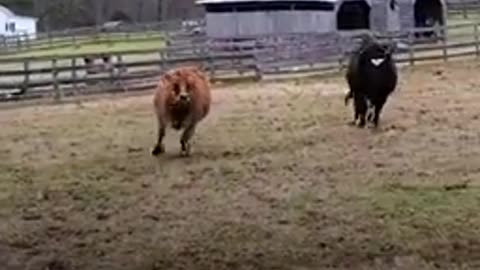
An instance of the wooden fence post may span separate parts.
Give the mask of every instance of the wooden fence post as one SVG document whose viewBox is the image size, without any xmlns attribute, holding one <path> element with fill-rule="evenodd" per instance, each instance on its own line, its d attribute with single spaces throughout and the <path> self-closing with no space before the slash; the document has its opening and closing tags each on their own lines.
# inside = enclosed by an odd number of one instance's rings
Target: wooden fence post
<svg viewBox="0 0 480 270">
<path fill-rule="evenodd" d="M 343 41 L 337 31 L 336 36 L 336 46 L 338 46 L 339 52 L 339 57 L 338 61 L 339 65 L 339 71 L 341 72 L 343 69 L 346 52 L 346 50 L 342 41 Z"/>
<path fill-rule="evenodd" d="M 123 60 L 123 56 L 120 54 L 118 54 L 117 57 L 117 61 L 116 65 L 113 65 L 114 70 L 115 70 L 115 66 L 117 71 L 115 74 L 117 82 L 120 84 L 124 91 L 124 92 L 128 92 L 128 87 L 124 84 L 123 79 L 124 81 L 124 74 L 127 74 L 127 67 L 124 65 Z"/>
<path fill-rule="evenodd" d="M 53 39 L 52 34 L 49 30 L 48 33 L 48 42 L 50 49 L 53 45 Z"/>
<path fill-rule="evenodd" d="M 415 50 L 414 46 L 414 42 L 415 32 L 414 30 L 410 30 L 408 34 L 409 53 L 409 62 L 411 66 L 413 66 L 415 61 L 414 60 L 414 50 Z"/>
<path fill-rule="evenodd" d="M 161 63 L 160 62 L 161 70 L 163 73 L 166 69 L 166 59 L 164 50 L 160 50 L 159 55 L 160 55 L 160 59 Z"/>
<path fill-rule="evenodd" d="M 60 101 L 63 97 L 63 93 L 60 88 L 59 86 L 58 75 L 59 74 L 57 66 L 57 59 L 55 58 L 53 59 L 52 60 L 52 77 L 55 95 L 55 101 Z"/>
<path fill-rule="evenodd" d="M 444 34 L 442 38 L 442 47 L 443 59 L 444 61 L 448 61 L 448 52 L 447 48 L 448 44 L 447 40 L 448 36 L 448 32 L 446 31 L 447 29 L 445 28 Z M 438 32 L 440 32 L 439 30 Z"/>
<path fill-rule="evenodd" d="M 171 39 L 169 31 L 165 31 L 165 35 L 164 40 L 165 38 L 165 43 L 166 47 L 169 47 L 171 44 Z"/>
<path fill-rule="evenodd" d="M 259 50 L 257 46 L 256 45 L 253 53 L 254 65 L 255 78 L 257 81 L 261 81 L 262 80 L 264 76 L 261 64 L 261 61 L 258 56 L 257 50 Z"/>
<path fill-rule="evenodd" d="M 215 73 L 214 61 L 212 57 L 211 52 L 208 48 L 207 51 L 207 65 L 209 70 L 210 76 L 210 78 L 214 79 Z"/>
<path fill-rule="evenodd" d="M 81 45 L 77 42 L 77 38 L 75 34 L 73 34 L 72 37 L 72 42 L 74 46 L 74 48 L 78 49 L 80 46 Z"/>
<path fill-rule="evenodd" d="M 105 32 L 106 38 L 105 36 L 108 46 L 111 47 L 115 44 L 114 43 L 113 38 L 111 32 L 107 31 Z"/>
<path fill-rule="evenodd" d="M 22 45 L 22 42 L 20 34 L 18 34 L 15 36 L 16 38 L 17 43 L 16 41 L 17 49 L 16 47 L 17 51 L 21 49 Z"/>
<path fill-rule="evenodd" d="M 75 96 L 77 94 L 78 90 L 78 86 L 77 82 L 78 78 L 77 73 L 77 64 L 76 57 L 75 57 L 71 59 L 72 77 L 74 92 Z"/>
<path fill-rule="evenodd" d="M 465 19 L 469 18 L 468 17 L 467 10 L 467 6 L 465 0 L 461 0 L 462 10 L 464 20 Z"/>
<path fill-rule="evenodd" d="M 478 25 L 477 21 L 474 25 L 474 35 L 475 45 L 475 49 L 476 57 L 478 58 L 480 54 L 479 47 L 479 36 L 478 29 Z"/>
<path fill-rule="evenodd" d="M 31 47 L 30 40 L 30 36 L 26 33 L 24 34 L 25 40 L 25 45 L 27 49 L 30 49 Z"/>
<path fill-rule="evenodd" d="M 5 51 L 9 50 L 8 49 L 7 37 L 5 36 L 3 36 L 1 37 L 2 41 L 2 46 Z"/>
<path fill-rule="evenodd" d="M 125 72 L 126 72 L 125 67 L 123 63 L 123 56 L 120 54 L 118 54 L 117 57 L 117 61 L 116 68 L 118 72 L 120 75 Z"/>
<path fill-rule="evenodd" d="M 115 78 L 114 69 L 115 65 L 113 61 L 113 56 L 111 55 L 107 55 L 108 59 L 106 63 L 104 61 L 104 67 L 106 67 L 106 71 L 108 72 L 109 76 L 109 80 L 112 85 L 115 83 Z"/>
<path fill-rule="evenodd" d="M 23 87 L 22 91 L 27 91 L 29 87 L 30 77 L 30 64 L 29 60 L 26 60 L 24 63 L 24 74 L 25 74 L 24 78 Z"/>
</svg>

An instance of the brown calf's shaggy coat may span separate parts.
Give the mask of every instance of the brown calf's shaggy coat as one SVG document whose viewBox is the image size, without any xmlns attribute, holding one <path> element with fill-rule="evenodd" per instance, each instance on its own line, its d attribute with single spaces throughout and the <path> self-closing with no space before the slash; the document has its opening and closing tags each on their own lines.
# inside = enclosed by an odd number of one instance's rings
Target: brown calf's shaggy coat
<svg viewBox="0 0 480 270">
<path fill-rule="evenodd" d="M 211 103 L 210 84 L 209 79 L 206 74 L 196 67 L 182 67 L 168 72 L 162 76 L 155 92 L 154 97 L 154 107 L 158 122 L 158 138 L 157 143 L 152 151 L 152 155 L 156 156 L 166 151 L 163 142 L 167 125 L 170 123 L 172 128 L 176 130 L 184 130 L 180 140 L 181 148 L 181 154 L 187 157 L 190 153 L 191 149 L 190 141 L 194 134 L 197 124 L 206 117 L 209 112 Z"/>
</svg>

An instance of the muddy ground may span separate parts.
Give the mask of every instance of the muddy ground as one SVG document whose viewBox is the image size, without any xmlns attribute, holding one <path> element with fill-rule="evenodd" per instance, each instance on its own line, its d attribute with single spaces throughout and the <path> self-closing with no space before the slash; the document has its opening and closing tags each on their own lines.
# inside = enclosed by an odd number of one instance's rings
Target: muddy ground
<svg viewBox="0 0 480 270">
<path fill-rule="evenodd" d="M 249 269 L 479 269 L 480 265 L 480 89 L 479 64 L 473 61 L 465 61 L 403 69 L 399 88 L 386 105 L 379 131 L 363 130 L 346 125 L 352 116 L 351 108 L 343 105 L 343 93 L 347 90 L 342 76 L 311 80 L 215 86 L 212 113 L 198 128 L 191 158 L 179 158 L 178 134 L 169 130 L 166 155 L 157 159 L 150 156 L 156 134 L 150 96 L 108 99 L 80 104 L 36 107 L 0 111 L 0 268 L 8 270 L 62 270 Z"/>
</svg>

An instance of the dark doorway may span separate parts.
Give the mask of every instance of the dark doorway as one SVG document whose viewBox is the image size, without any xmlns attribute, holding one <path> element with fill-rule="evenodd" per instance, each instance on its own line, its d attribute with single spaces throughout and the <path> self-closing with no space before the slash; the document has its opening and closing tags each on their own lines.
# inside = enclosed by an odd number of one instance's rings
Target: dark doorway
<svg viewBox="0 0 480 270">
<path fill-rule="evenodd" d="M 415 27 L 432 27 L 434 23 L 439 23 L 437 24 L 443 25 L 444 23 L 442 3 L 438 0 L 416 0 L 414 5 Z"/>
<path fill-rule="evenodd" d="M 415 27 L 433 27 L 437 25 L 441 26 L 444 25 L 443 10 L 442 3 L 438 0 L 416 0 L 414 6 L 414 11 Z M 430 37 L 435 35 L 434 31 L 431 31 L 424 33 L 424 36 Z"/>
<path fill-rule="evenodd" d="M 114 12 L 110 18 L 110 21 L 120 21 L 128 23 L 131 23 L 132 21 L 132 20 L 128 15 L 121 11 L 118 11 L 118 10 Z"/>
<path fill-rule="evenodd" d="M 343 2 L 340 7 L 337 14 L 337 29 L 340 30 L 370 29 L 370 6 L 363 0 L 353 1 Z"/>
</svg>

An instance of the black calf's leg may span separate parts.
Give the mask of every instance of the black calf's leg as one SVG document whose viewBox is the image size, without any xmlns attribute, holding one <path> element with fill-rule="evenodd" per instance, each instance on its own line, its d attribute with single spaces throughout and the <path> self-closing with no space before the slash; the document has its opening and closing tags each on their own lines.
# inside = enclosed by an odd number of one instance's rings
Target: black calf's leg
<svg viewBox="0 0 480 270">
<path fill-rule="evenodd" d="M 196 123 L 190 123 L 185 129 L 183 133 L 180 141 L 181 145 L 181 155 L 184 156 L 189 156 L 191 152 L 191 145 L 190 141 L 193 136 L 195 132 L 196 127 Z"/>
<path fill-rule="evenodd" d="M 365 117 L 366 117 L 367 107 L 366 101 L 363 95 L 354 95 L 354 102 L 355 118 L 355 122 L 358 118 L 359 120 L 358 127 L 364 127 L 366 122 Z"/>
<path fill-rule="evenodd" d="M 157 156 L 165 152 L 165 148 L 163 143 L 163 139 L 165 135 L 165 125 L 164 125 L 160 123 L 159 122 L 157 143 L 152 151 L 152 155 L 155 156 Z"/>
<path fill-rule="evenodd" d="M 375 113 L 373 119 L 373 124 L 376 128 L 378 125 L 378 124 L 381 112 L 386 102 L 387 98 L 380 98 L 376 104 L 375 109 Z"/>
</svg>

